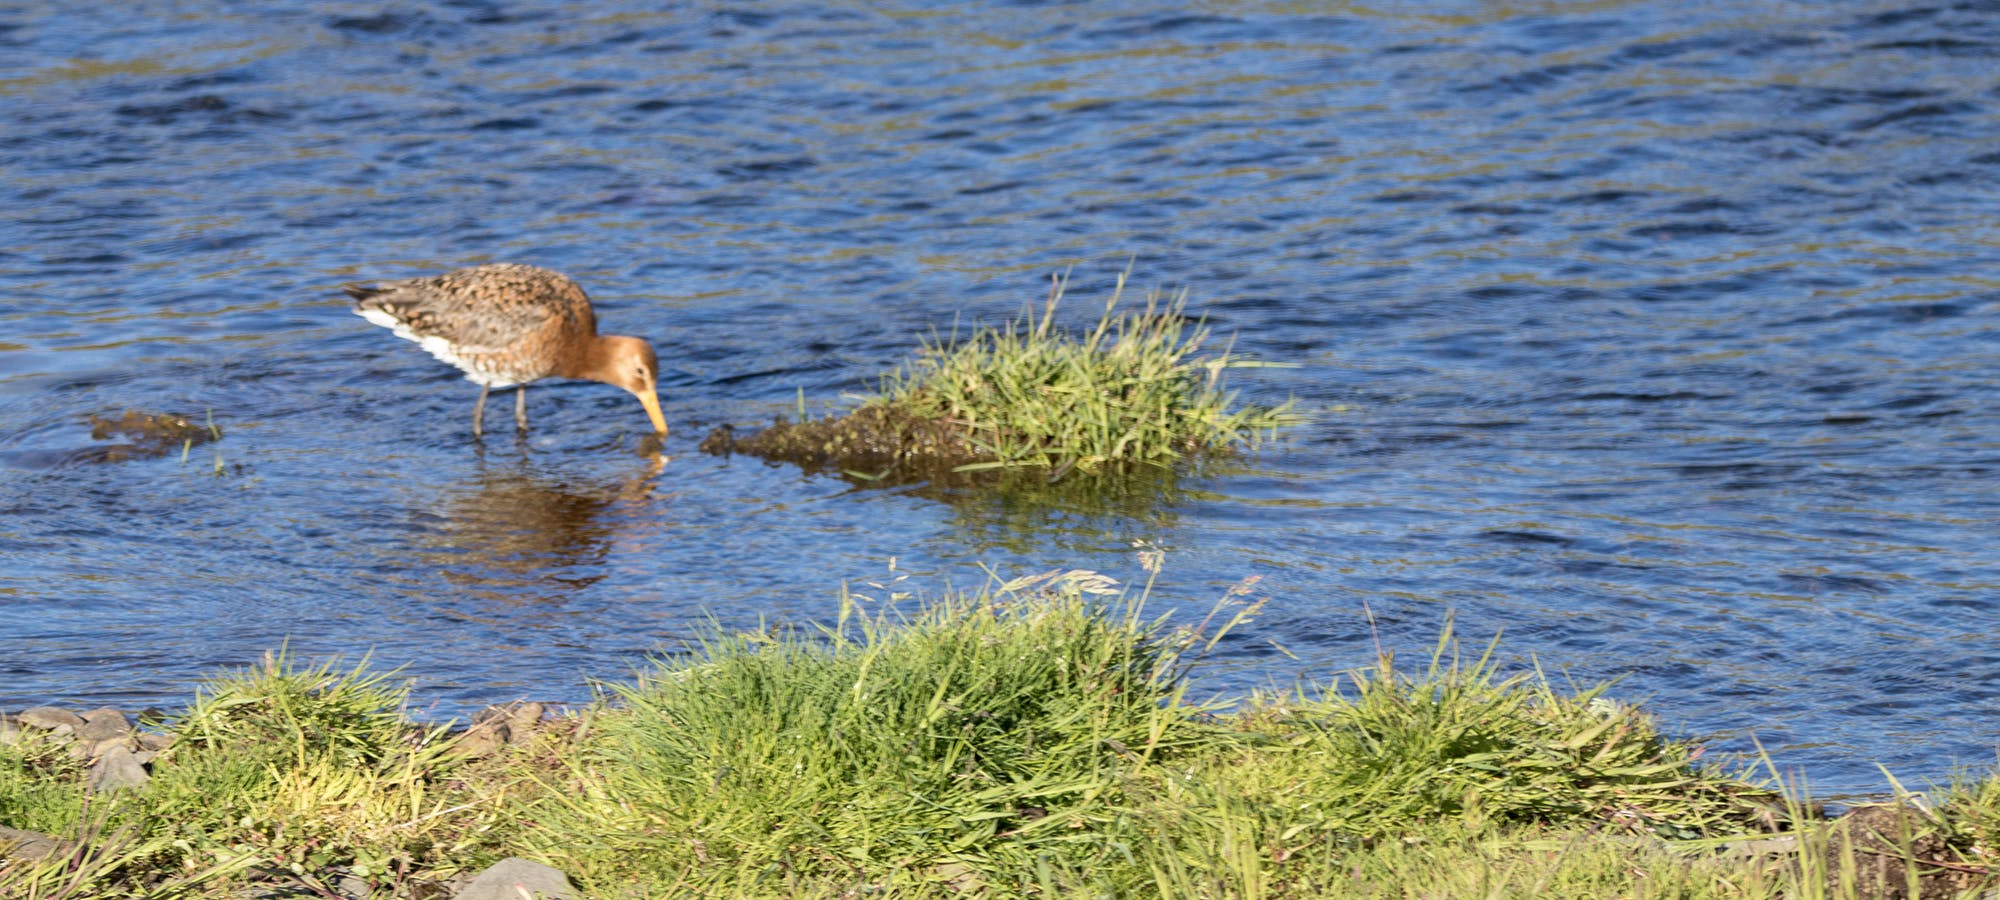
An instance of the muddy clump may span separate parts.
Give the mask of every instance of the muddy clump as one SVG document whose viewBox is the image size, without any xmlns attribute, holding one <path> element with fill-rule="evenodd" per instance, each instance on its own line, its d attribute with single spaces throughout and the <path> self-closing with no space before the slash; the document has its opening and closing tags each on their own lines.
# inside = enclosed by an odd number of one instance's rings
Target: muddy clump
<svg viewBox="0 0 2000 900">
<path fill-rule="evenodd" d="M 100 441 L 111 440 L 117 442 L 91 449 L 87 459 L 96 462 L 118 462 L 159 457 L 172 453 L 185 453 L 188 449 L 220 439 L 221 431 L 211 422 L 198 422 L 184 416 L 128 410 L 116 417 L 93 414 L 89 416 L 92 438 Z"/>
<path fill-rule="evenodd" d="M 1901 900 L 1940 900 L 1962 896 L 1968 891 L 1992 883 L 1994 874 L 1988 866 L 1967 864 L 1942 833 L 1938 823 L 1921 810 L 1897 803 L 1855 807 L 1834 822 L 1825 865 L 1830 891 L 1851 890 L 1853 896 Z M 1852 885 L 1840 885 L 1844 877 L 1853 879 Z"/>
<path fill-rule="evenodd" d="M 865 481 L 897 483 L 952 477 L 955 467 L 990 460 L 970 443 L 963 429 L 950 421 L 916 417 L 883 405 L 865 405 L 846 415 L 805 421 L 776 420 L 768 428 L 740 437 L 731 426 L 720 426 L 709 433 L 700 444 L 701 451 L 715 455 L 746 454 L 770 461 L 795 463 L 808 472 L 839 472 Z"/>
</svg>

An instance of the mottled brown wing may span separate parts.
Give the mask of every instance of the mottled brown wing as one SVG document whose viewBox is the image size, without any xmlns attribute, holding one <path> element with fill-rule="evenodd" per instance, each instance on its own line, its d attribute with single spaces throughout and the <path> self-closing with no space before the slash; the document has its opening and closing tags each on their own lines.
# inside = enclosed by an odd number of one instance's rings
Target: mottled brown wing
<svg viewBox="0 0 2000 900">
<path fill-rule="evenodd" d="M 443 275 L 367 284 L 343 284 L 343 290 L 356 300 L 356 310 L 365 314 L 374 310 L 393 318 L 413 341 L 434 337 L 451 343 L 460 354 L 499 353 L 536 334 L 554 318 L 564 317 L 566 303 L 561 284 L 552 283 L 543 270 L 510 266 L 491 266 L 454 271 Z"/>
</svg>

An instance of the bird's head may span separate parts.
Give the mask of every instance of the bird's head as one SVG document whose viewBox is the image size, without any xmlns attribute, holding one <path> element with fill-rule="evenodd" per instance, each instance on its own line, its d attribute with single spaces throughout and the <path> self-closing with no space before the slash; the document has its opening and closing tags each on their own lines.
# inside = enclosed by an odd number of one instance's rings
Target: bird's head
<svg viewBox="0 0 2000 900">
<path fill-rule="evenodd" d="M 663 437 L 669 432 L 657 396 L 658 360 L 650 343 L 642 338 L 623 336 L 601 336 L 594 370 L 589 378 L 624 388 L 639 399 L 658 434 Z"/>
</svg>

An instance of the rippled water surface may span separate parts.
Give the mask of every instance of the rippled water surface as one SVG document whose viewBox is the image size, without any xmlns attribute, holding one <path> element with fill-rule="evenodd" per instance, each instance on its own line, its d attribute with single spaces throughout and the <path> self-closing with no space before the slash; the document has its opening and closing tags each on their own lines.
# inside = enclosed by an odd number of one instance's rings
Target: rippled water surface
<svg viewBox="0 0 2000 900">
<path fill-rule="evenodd" d="M 290 11 L 200 3 L 0 9 L 0 705 L 183 703 L 200 676 L 276 648 L 407 668 L 423 708 L 443 716 L 517 696 L 578 699 L 704 623 L 827 617 L 843 580 L 930 591 L 1059 566 L 1138 576 L 1134 540 L 1168 550 L 1158 598 L 1195 615 L 1247 576 L 1270 605 L 1206 678 L 1218 692 L 1320 679 L 1370 660 L 1377 640 L 1421 654 L 1450 616 L 1475 641 L 1503 632 L 1502 653 L 1650 702 L 1671 728 L 1746 749 L 1752 735 L 1823 790 L 1881 790 L 1877 762 L 1916 782 L 1992 762 L 2000 718 L 2000 5 L 1561 2 L 1396 7 L 1333 3 L 927 5 L 687 5 L 665 13 L 579 3 L 303 4 Z M 879 490 L 694 450 L 701 433 L 866 389 L 931 334 L 1011 316 L 1074 265 L 1070 320 L 1082 321 L 1129 262 L 1136 287 L 1182 288 L 1240 352 L 1301 366 L 1238 373 L 1246 398 L 1297 398 L 1314 420 L 1259 456 L 1103 505 Z M 645 420 L 629 396 L 602 386 L 557 383 L 531 389 L 532 438 L 466 435 L 474 388 L 418 350 L 349 314 L 336 284 L 503 259 L 570 271 L 594 293 L 607 329 L 658 341 L 673 461 L 657 476 L 634 451 Z M 88 419 L 129 409 L 214 416 L 223 440 L 156 458 L 108 462 Z"/>
</svg>

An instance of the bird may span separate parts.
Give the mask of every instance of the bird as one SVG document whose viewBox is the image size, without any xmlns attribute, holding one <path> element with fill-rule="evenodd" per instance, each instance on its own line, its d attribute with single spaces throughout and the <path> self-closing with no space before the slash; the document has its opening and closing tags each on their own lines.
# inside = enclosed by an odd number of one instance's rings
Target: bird
<svg viewBox="0 0 2000 900">
<path fill-rule="evenodd" d="M 657 359 L 651 343 L 639 337 L 598 334 L 593 306 L 579 283 L 562 273 L 528 264 L 498 263 L 456 269 L 437 275 L 396 280 L 347 283 L 339 287 L 354 300 L 354 313 L 416 343 L 433 356 L 462 370 L 481 390 L 472 418 L 473 435 L 481 435 L 484 404 L 492 388 L 516 388 L 515 422 L 521 431 L 527 431 L 525 385 L 549 377 L 591 380 L 620 387 L 637 396 L 659 437 L 669 433 L 657 396 Z"/>
</svg>

